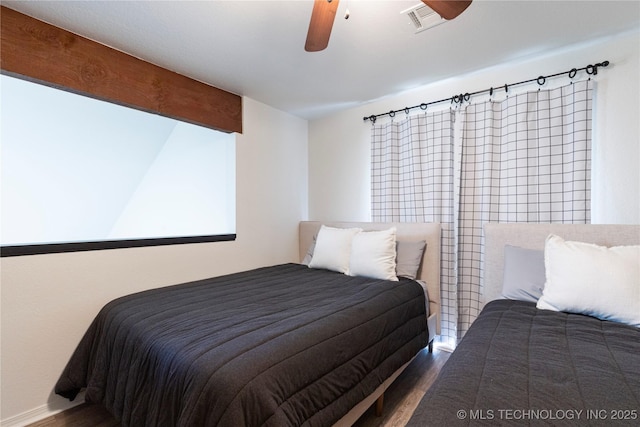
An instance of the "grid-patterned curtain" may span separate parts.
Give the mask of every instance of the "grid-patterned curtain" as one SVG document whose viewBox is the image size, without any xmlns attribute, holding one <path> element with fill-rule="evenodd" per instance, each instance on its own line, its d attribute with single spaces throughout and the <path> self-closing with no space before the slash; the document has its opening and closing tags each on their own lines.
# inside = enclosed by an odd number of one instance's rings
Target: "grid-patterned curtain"
<svg viewBox="0 0 640 427">
<path fill-rule="evenodd" d="M 411 116 L 403 120 L 373 126 L 371 143 L 372 219 L 376 221 L 415 221 L 440 222 L 443 228 L 442 265 L 442 341 L 453 346 L 476 317 L 481 305 L 483 237 L 482 228 L 486 222 L 565 222 L 588 223 L 590 219 L 590 188 L 592 81 L 585 81 L 554 89 L 513 95 L 502 101 L 490 101 L 470 105 L 459 111 L 445 111 Z M 454 121 L 461 123 L 460 132 L 454 132 Z"/>
<path fill-rule="evenodd" d="M 448 111 L 411 116 L 403 120 L 373 126 L 371 142 L 372 216 L 373 221 L 418 222 L 440 222 L 442 226 L 441 285 L 442 312 L 441 337 L 456 337 L 457 318 L 457 284 L 455 272 L 454 193 L 453 113 Z"/>
<path fill-rule="evenodd" d="M 590 223 L 591 124 L 592 82 L 588 80 L 549 90 L 541 90 L 512 96 L 500 102 L 487 102 L 470 105 L 462 112 L 463 120 L 458 231 L 458 280 L 459 332 L 464 333 L 479 312 L 482 283 L 483 225 L 488 222 Z"/>
</svg>

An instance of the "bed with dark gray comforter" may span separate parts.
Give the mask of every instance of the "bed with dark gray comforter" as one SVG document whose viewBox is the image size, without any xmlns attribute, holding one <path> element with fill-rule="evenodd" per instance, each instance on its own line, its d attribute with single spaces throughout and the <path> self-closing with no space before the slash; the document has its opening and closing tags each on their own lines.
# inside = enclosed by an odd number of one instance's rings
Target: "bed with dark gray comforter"
<svg viewBox="0 0 640 427">
<path fill-rule="evenodd" d="M 72 399 L 85 387 L 87 402 L 101 403 L 125 426 L 245 426 L 332 425 L 427 344 L 424 291 L 417 282 L 405 279 L 395 282 L 350 276 L 295 264 L 285 264 L 179 285 L 146 291 L 114 300 L 102 309 L 87 331 L 55 386 L 55 393 Z"/>
<path fill-rule="evenodd" d="M 637 307 L 640 288 L 640 258 L 622 258 L 621 253 L 631 253 L 640 242 L 640 225 L 490 223 L 485 225 L 484 300 L 488 302 L 471 326 L 416 409 L 409 423 L 409 427 L 502 425 L 513 426 L 543 425 L 566 426 L 640 426 L 640 323 L 619 321 L 623 306 Z M 551 286 L 557 293 L 560 285 L 566 287 L 571 309 L 557 310 L 537 307 L 542 295 Z M 635 296 L 606 308 L 601 304 L 615 295 L 635 295 L 625 287 L 636 290 Z M 578 275 L 575 271 L 588 271 L 587 275 Z M 617 254 L 613 263 L 611 250 Z M 584 256 L 598 252 L 597 257 Z M 553 293 L 544 296 L 552 299 Z"/>
<path fill-rule="evenodd" d="M 435 383 L 422 399 L 408 425 L 412 427 L 441 426 L 517 425 L 638 425 L 640 421 L 640 329 L 617 322 L 600 320 L 589 316 L 537 309 L 535 303 L 502 299 L 488 303 L 448 360 Z"/>
</svg>

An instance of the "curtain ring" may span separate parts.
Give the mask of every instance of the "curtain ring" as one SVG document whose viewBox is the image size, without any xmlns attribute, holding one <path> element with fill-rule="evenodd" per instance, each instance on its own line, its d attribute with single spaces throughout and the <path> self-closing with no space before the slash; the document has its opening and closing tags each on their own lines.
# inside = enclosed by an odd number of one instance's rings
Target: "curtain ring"
<svg viewBox="0 0 640 427">
<path fill-rule="evenodd" d="M 426 111 L 428 106 L 426 103 L 422 103 L 421 105 L 420 103 L 420 107 L 421 109 Z"/>
<path fill-rule="evenodd" d="M 376 120 L 376 116 L 375 115 L 371 115 L 369 118 L 369 119 L 372 123 L 372 125 L 375 124 Z"/>
<path fill-rule="evenodd" d="M 388 114 L 392 119 L 395 115 L 395 111 L 391 110 Z"/>
<path fill-rule="evenodd" d="M 569 72 L 568 75 L 570 79 L 571 77 L 571 79 L 575 77 L 577 73 L 577 69 L 576 68 L 572 68 Z"/>
<path fill-rule="evenodd" d="M 536 81 L 537 81 L 538 85 L 543 86 L 546 81 L 546 80 L 545 76 L 539 76 Z"/>
<path fill-rule="evenodd" d="M 592 75 L 590 74 L 596 75 L 597 73 L 597 66 L 596 66 L 589 64 L 589 65 L 585 67 L 586 73 Z"/>
<path fill-rule="evenodd" d="M 468 93 L 465 93 L 463 98 L 464 98 L 465 101 L 469 101 L 470 100 L 470 96 L 472 96 Z"/>
<path fill-rule="evenodd" d="M 405 113 L 405 114 L 409 115 L 410 110 L 409 107 L 405 107 L 404 111 Z"/>
</svg>

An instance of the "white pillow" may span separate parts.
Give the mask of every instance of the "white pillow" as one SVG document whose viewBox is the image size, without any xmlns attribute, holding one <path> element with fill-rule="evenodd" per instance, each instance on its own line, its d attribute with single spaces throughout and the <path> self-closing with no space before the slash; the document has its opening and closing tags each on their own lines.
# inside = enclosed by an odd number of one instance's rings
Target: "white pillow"
<svg viewBox="0 0 640 427">
<path fill-rule="evenodd" d="M 312 258 L 309 264 L 309 268 L 322 268 L 347 274 L 349 271 L 349 266 L 352 242 L 355 235 L 362 231 L 360 228 L 349 228 L 343 229 L 330 227 L 322 225 L 318 233 L 316 240 Z"/>
<path fill-rule="evenodd" d="M 362 232 L 355 235 L 352 243 L 349 275 L 356 276 L 362 276 L 386 280 L 398 281 L 396 274 L 396 228 L 393 227 L 387 230 Z"/>
<path fill-rule="evenodd" d="M 555 235 L 549 235 L 545 244 L 545 259 L 546 281 L 541 298 L 537 302 L 537 308 L 585 314 L 605 320 L 612 320 L 640 327 L 640 246 L 619 246 L 609 248 L 588 243 L 567 241 Z"/>
</svg>

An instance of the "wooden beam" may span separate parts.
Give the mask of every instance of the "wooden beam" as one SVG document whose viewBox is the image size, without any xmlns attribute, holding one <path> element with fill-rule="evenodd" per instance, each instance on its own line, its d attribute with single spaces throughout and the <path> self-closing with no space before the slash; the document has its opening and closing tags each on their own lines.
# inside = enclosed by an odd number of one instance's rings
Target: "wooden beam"
<svg viewBox="0 0 640 427">
<path fill-rule="evenodd" d="M 12 75 L 61 89 L 225 132 L 242 132 L 242 97 L 173 72 L 15 11 L 0 5 L 1 42 L 0 47 L 0 66 L 3 74 Z"/>
</svg>

